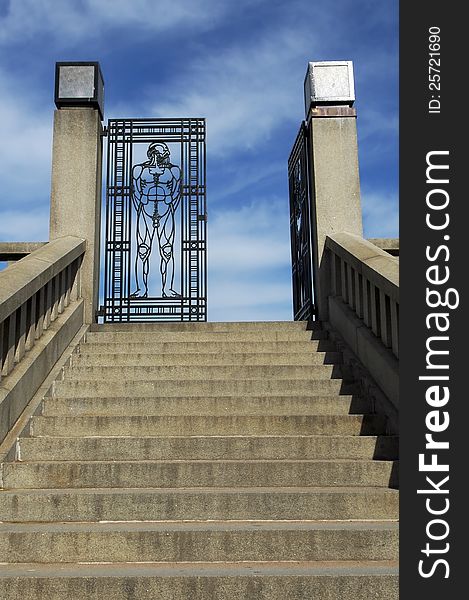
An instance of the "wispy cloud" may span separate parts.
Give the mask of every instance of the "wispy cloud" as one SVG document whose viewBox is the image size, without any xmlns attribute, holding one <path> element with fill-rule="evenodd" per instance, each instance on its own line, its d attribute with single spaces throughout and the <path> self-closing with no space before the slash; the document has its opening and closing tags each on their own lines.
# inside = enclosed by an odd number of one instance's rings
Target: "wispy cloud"
<svg viewBox="0 0 469 600">
<path fill-rule="evenodd" d="M 209 220 L 209 245 L 210 269 L 213 273 L 228 274 L 250 273 L 260 284 L 264 276 L 270 277 L 269 269 L 278 269 L 290 264 L 289 220 L 287 203 L 273 197 L 272 199 L 260 199 L 243 206 L 232 205 L 231 207 L 219 212 L 214 216 L 213 221 Z"/>
<path fill-rule="evenodd" d="M 26 40 L 33 38 L 37 33 L 50 35 L 51 39 L 66 46 L 89 38 L 97 33 L 119 27 L 136 28 L 141 35 L 173 30 L 177 28 L 208 29 L 214 26 L 229 9 L 229 4 L 212 0 L 198 0 L 196 8 L 192 0 L 131 0 L 44 0 L 14 0 L 9 2 L 6 14 L 1 17 L 0 43 L 8 43 L 19 39 Z"/>
<path fill-rule="evenodd" d="M 364 233 L 365 237 L 391 237 L 389 238 L 399 237 L 399 229 L 398 200 L 397 196 L 390 193 L 370 191 L 362 193 L 362 202 L 364 226 Z"/>
<path fill-rule="evenodd" d="M 278 283 L 252 280 L 246 282 L 230 279 L 218 279 L 215 285 L 210 285 L 209 279 L 208 296 L 208 303 L 209 319 L 214 321 L 261 320 L 291 320 L 292 316 L 291 301 L 291 285 L 284 281 Z"/>
<path fill-rule="evenodd" d="M 225 49 L 216 56 L 205 57 L 188 65 L 172 90 L 165 98 L 152 106 L 150 110 L 159 116 L 170 114 L 192 114 L 208 117 L 211 152 L 216 155 L 225 156 L 244 150 L 253 150 L 257 144 L 269 140 L 277 127 L 292 119 L 296 121 L 302 114 L 302 103 L 301 84 L 304 67 L 304 58 L 311 49 L 311 37 L 304 39 L 295 31 L 287 27 L 267 32 L 260 38 Z"/>
<path fill-rule="evenodd" d="M 389 4 L 367 0 L 315 0 L 314 7 L 306 0 L 238 0 L 232 3 L 215 0 L 17 0 L 0 2 L 0 140 L 0 181 L 0 238 L 8 240 L 44 240 L 48 234 L 52 116 L 53 61 L 100 59 L 107 85 L 107 117 L 200 115 L 207 117 L 208 140 L 209 260 L 209 302 L 211 319 L 291 319 L 291 297 L 286 160 L 296 130 L 304 115 L 302 85 L 307 60 L 354 59 L 356 70 L 365 233 L 369 236 L 397 236 L 397 200 L 385 187 L 381 173 L 391 180 L 390 172 L 397 135 L 396 100 L 389 101 L 388 89 L 395 93 L 396 59 L 385 43 L 380 48 L 381 31 L 393 36 L 394 17 Z"/>
<path fill-rule="evenodd" d="M 291 319 L 290 249 L 288 217 L 288 208 L 285 203 L 279 199 L 260 199 L 243 206 L 233 206 L 216 214 L 209 222 L 208 238 L 209 258 L 209 296 L 210 318 L 216 320 Z"/>
</svg>

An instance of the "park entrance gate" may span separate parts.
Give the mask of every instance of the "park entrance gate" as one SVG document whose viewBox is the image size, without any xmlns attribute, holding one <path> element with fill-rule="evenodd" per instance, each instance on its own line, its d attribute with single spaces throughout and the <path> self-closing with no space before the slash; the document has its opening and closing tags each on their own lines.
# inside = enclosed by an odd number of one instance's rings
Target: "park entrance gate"
<svg viewBox="0 0 469 600">
<path fill-rule="evenodd" d="M 104 304 L 100 312 L 106 322 L 207 321 L 206 295 L 207 279 L 206 256 L 206 198 L 205 119 L 114 119 L 108 121 L 107 133 L 108 143 L 106 199 Z"/>
</svg>

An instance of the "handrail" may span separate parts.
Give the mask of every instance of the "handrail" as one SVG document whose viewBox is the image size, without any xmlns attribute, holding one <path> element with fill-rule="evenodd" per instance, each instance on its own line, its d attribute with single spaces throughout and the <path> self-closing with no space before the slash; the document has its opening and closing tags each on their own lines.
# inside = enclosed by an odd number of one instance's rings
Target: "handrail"
<svg viewBox="0 0 469 600">
<path fill-rule="evenodd" d="M 368 238 L 368 241 L 377 246 L 381 249 L 392 255 L 392 256 L 399 257 L 399 238 Z"/>
<path fill-rule="evenodd" d="M 326 237 L 326 249 L 329 253 L 330 275 L 330 294 L 341 298 L 385 346 L 390 349 L 397 359 L 399 355 L 399 342 L 398 338 L 399 324 L 399 261 L 372 243 L 358 236 L 343 232 Z"/>
<path fill-rule="evenodd" d="M 72 236 L 66 236 L 48 243 L 33 252 L 20 261 L 0 272 L 0 379 L 9 374 L 36 342 L 71 302 L 81 297 L 79 272 L 86 245 L 83 239 Z"/>
<path fill-rule="evenodd" d="M 48 242 L 6 242 L 0 241 L 0 261 L 9 261 L 13 262 L 21 259 L 28 255 L 32 252 L 45 245 Z"/>
</svg>

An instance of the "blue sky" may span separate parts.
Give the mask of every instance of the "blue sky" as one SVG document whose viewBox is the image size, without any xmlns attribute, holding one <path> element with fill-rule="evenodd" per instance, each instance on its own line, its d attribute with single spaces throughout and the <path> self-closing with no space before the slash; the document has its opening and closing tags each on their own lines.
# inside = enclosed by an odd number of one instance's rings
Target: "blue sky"
<svg viewBox="0 0 469 600">
<path fill-rule="evenodd" d="M 303 81 L 308 60 L 354 60 L 360 171 L 366 237 L 398 237 L 398 0 L 281 0 L 0 0 L 0 240 L 22 241 L 47 240 L 49 203 L 54 74 L 55 61 L 99 60 L 105 80 L 105 117 L 207 117 L 207 168 L 209 227 L 209 320 L 288 320 L 292 318 L 288 208 L 287 158 L 304 114 Z"/>
</svg>

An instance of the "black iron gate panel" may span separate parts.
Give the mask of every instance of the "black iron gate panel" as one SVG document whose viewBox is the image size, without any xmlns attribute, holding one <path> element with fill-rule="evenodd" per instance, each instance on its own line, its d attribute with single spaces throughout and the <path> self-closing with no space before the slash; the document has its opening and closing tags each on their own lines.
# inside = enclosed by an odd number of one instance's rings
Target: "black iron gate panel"
<svg viewBox="0 0 469 600">
<path fill-rule="evenodd" d="M 313 291 L 312 252 L 310 209 L 310 192 L 308 162 L 308 140 L 306 124 L 303 122 L 292 149 L 288 164 L 290 211 L 290 227 L 292 267 L 293 301 L 294 320 L 312 320 L 314 314 Z"/>
<path fill-rule="evenodd" d="M 116 119 L 107 121 L 108 148 L 106 205 L 104 306 L 101 311 L 105 322 L 190 321 L 207 321 L 206 295 L 207 279 L 206 256 L 206 195 L 205 120 L 197 118 L 189 119 Z"/>
</svg>

